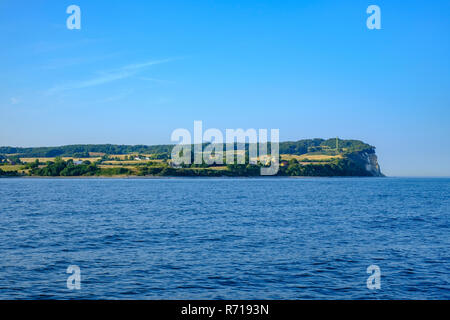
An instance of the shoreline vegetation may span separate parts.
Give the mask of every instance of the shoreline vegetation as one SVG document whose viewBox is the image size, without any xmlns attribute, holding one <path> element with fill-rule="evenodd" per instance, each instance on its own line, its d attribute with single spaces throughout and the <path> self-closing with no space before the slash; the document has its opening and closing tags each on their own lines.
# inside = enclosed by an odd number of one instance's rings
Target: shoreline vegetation
<svg viewBox="0 0 450 320">
<path fill-rule="evenodd" d="M 143 178 L 180 177 L 259 177 L 261 167 L 270 166 L 274 158 L 254 159 L 257 164 L 249 164 L 249 147 L 247 143 L 244 150 L 234 152 L 235 159 L 238 152 L 245 153 L 245 164 L 227 164 L 224 151 L 223 164 L 184 164 L 180 166 L 173 165 L 170 159 L 173 145 L 138 146 L 118 145 L 74 145 L 55 147 L 21 148 L 9 147 L 0 147 L 0 177 L 91 177 L 120 178 L 139 177 Z M 279 169 L 276 177 L 308 177 L 383 176 L 380 170 L 375 152 L 375 148 L 358 140 L 343 140 L 335 138 L 326 140 L 322 139 L 311 139 L 280 143 Z"/>
</svg>

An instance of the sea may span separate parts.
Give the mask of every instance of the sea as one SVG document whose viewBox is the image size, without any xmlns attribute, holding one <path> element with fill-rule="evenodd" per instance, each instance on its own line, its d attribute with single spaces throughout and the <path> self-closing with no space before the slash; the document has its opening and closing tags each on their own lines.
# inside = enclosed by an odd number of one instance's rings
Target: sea
<svg viewBox="0 0 450 320">
<path fill-rule="evenodd" d="M 0 299 L 300 299 L 450 299 L 450 178 L 266 178 L 167 178 L 155 179 L 69 178 L 0 178 Z"/>
</svg>

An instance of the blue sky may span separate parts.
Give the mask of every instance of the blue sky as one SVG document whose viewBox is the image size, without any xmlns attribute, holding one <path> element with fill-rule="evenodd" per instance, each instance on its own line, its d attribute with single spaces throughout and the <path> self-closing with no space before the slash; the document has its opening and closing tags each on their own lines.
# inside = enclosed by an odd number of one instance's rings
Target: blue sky
<svg viewBox="0 0 450 320">
<path fill-rule="evenodd" d="M 49 146 L 82 143 L 146 144 L 169 143 L 172 131 L 179 127 L 193 130 L 193 120 L 202 120 L 204 128 L 279 128 L 281 141 L 320 137 L 335 137 L 359 139 L 376 146 L 382 170 L 389 175 L 450 176 L 450 1 L 131 1 L 42 1 L 2 0 L 0 7 L 0 145 L 21 146 Z M 81 7 L 81 30 L 68 30 L 66 8 L 73 3 Z M 381 7 L 381 30 L 368 30 L 366 9 L 371 3 Z"/>
</svg>

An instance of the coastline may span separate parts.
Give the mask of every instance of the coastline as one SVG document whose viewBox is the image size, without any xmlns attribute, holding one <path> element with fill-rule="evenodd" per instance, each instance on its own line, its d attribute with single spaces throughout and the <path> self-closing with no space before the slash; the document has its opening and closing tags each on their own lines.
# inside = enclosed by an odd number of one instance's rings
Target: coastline
<svg viewBox="0 0 450 320">
<path fill-rule="evenodd" d="M 263 176 L 123 176 L 117 175 L 119 176 L 4 176 L 0 177 L 1 178 L 7 179 L 11 178 L 16 179 L 20 178 L 25 179 L 54 179 L 58 180 L 83 179 L 91 180 L 100 179 L 119 179 L 142 180 L 151 179 L 149 180 L 172 179 L 267 179 L 265 178 L 274 179 L 309 179 L 324 178 L 322 179 L 331 178 L 388 178 L 390 177 L 382 176 L 377 177 L 375 176 L 280 176 L 276 175 L 270 176 L 271 175 Z"/>
</svg>

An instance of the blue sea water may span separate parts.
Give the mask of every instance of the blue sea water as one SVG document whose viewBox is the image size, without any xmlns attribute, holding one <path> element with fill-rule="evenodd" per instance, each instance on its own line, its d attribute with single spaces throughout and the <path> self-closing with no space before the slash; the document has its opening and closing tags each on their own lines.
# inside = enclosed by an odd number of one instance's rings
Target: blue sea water
<svg viewBox="0 0 450 320">
<path fill-rule="evenodd" d="M 343 178 L 167 179 L 34 179 L 12 178 L 0 180 L 0 299 L 323 299 L 450 299 L 450 293 L 450 220 L 450 179 L 382 178 Z M 81 290 L 69 290 L 66 286 L 68 265 L 78 265 L 81 270 Z M 373 290 L 366 288 L 367 268 L 375 264 L 381 269 L 381 288 Z"/>
</svg>

